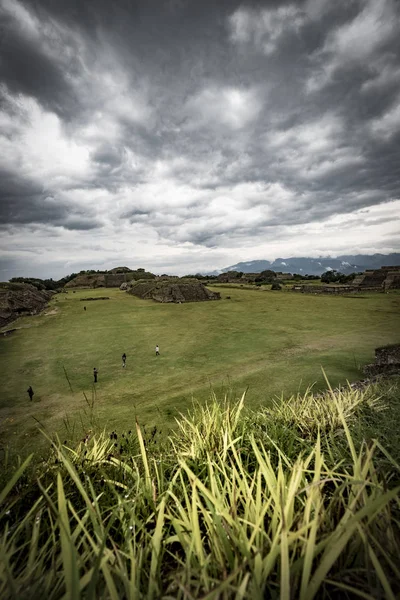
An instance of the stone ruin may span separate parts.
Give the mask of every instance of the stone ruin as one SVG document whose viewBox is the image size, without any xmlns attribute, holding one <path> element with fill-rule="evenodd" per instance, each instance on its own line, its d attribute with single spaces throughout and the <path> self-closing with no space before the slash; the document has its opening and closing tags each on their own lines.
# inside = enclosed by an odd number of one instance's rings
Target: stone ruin
<svg viewBox="0 0 400 600">
<path fill-rule="evenodd" d="M 120 269 L 125 269 L 125 266 L 106 273 L 97 273 L 91 274 L 83 273 L 78 275 L 72 280 L 65 285 L 65 288 L 89 288 L 93 289 L 100 288 L 104 288 L 119 287 L 123 284 L 134 280 L 145 279 L 155 279 L 155 275 L 142 269 L 132 270 L 128 272 L 116 272 Z"/>
<path fill-rule="evenodd" d="M 374 270 L 367 270 L 360 275 L 357 275 L 351 283 L 347 285 L 337 285 L 329 284 L 320 286 L 305 284 L 297 284 L 292 287 L 292 290 L 297 292 L 319 294 L 344 294 L 365 291 L 376 291 L 385 292 L 392 289 L 400 289 L 400 266 L 387 266 Z"/>
<path fill-rule="evenodd" d="M 362 290 L 377 290 L 387 291 L 390 289 L 400 289 L 400 266 L 384 266 L 379 269 L 373 270 L 367 270 L 362 274 L 357 276 L 353 281 L 353 286 L 357 287 Z"/>
<path fill-rule="evenodd" d="M 375 362 L 371 364 L 367 365 L 362 369 L 367 376 L 373 376 L 382 374 L 395 373 L 400 372 L 400 344 L 394 344 L 385 346 L 375 349 Z"/>
<path fill-rule="evenodd" d="M 170 278 L 168 279 L 161 279 L 149 281 L 147 280 L 141 280 L 130 283 L 127 291 L 131 294 L 143 299 L 151 299 L 163 303 L 175 303 L 196 302 L 214 300 L 220 300 L 220 294 L 209 290 L 199 281 L 194 279 L 188 280 L 174 279 Z"/>
<path fill-rule="evenodd" d="M 38 290 L 35 286 L 23 283 L 0 283 L 0 327 L 3 327 L 21 316 L 37 314 L 43 310 L 55 292 L 51 291 Z"/>
<path fill-rule="evenodd" d="M 259 272 L 253 273 L 242 273 L 235 271 L 230 271 L 219 274 L 216 280 L 221 283 L 237 283 L 235 284 L 255 283 L 257 280 L 261 280 L 266 271 Z M 293 274 L 289 273 L 279 272 L 274 272 L 270 271 L 274 274 L 270 276 L 267 275 L 266 278 L 273 279 L 277 281 L 282 281 L 294 278 Z"/>
<path fill-rule="evenodd" d="M 359 291 L 358 289 L 353 286 L 347 285 L 320 285 L 301 284 L 292 286 L 292 291 L 297 292 L 313 294 L 321 294 L 336 295 L 352 293 Z"/>
</svg>

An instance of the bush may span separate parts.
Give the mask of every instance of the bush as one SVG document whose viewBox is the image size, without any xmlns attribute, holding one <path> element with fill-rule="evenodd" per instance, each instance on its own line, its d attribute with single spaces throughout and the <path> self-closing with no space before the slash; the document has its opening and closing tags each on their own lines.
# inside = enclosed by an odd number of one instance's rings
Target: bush
<svg viewBox="0 0 400 600">
<path fill-rule="evenodd" d="M 273 282 L 271 288 L 271 290 L 281 290 L 282 288 L 282 286 L 277 282 Z"/>
</svg>

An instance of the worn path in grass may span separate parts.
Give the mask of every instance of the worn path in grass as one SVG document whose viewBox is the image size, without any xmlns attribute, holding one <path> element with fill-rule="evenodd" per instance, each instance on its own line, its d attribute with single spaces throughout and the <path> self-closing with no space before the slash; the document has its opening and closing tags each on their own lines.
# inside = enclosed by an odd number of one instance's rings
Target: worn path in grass
<svg viewBox="0 0 400 600">
<path fill-rule="evenodd" d="M 203 401 L 209 394 L 210 385 L 217 393 L 230 387 L 238 394 L 248 387 L 247 403 L 251 406 L 266 403 L 276 394 L 290 394 L 315 382 L 316 388 L 324 387 L 321 365 L 325 370 L 332 384 L 360 378 L 359 366 L 373 360 L 374 347 L 400 340 L 399 294 L 374 294 L 350 297 L 329 297 L 276 292 L 221 288 L 222 301 L 213 302 L 164 305 L 139 299 L 115 289 L 83 290 L 56 295 L 45 314 L 20 319 L 12 325 L 19 329 L 8 337 L 0 338 L 2 373 L 0 384 L 0 445 L 9 444 L 23 453 L 39 444 L 38 421 L 50 432 L 58 431 L 62 437 L 81 435 L 90 418 L 84 393 L 90 405 L 93 400 L 97 426 L 121 430 L 132 428 L 136 415 L 141 423 L 171 426 L 177 414 L 191 406 L 193 396 Z M 81 297 L 106 295 L 111 299 L 87 302 L 84 312 Z M 93 366 L 99 369 L 99 381 L 94 389 L 92 376 Z M 26 390 L 30 384 L 35 390 L 34 402 L 30 402 Z M 127 355 L 127 368 L 122 369 L 121 356 L 124 351 Z M 156 358 L 154 347 L 158 342 L 162 355 Z M 65 423 L 75 430 L 73 434 L 65 430 Z"/>
</svg>

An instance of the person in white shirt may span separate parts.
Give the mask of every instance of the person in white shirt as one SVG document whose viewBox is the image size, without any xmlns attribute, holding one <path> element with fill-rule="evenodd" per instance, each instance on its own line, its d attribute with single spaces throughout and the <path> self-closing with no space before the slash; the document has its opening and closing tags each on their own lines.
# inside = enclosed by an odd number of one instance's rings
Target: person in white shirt
<svg viewBox="0 0 400 600">
<path fill-rule="evenodd" d="M 156 356 L 159 356 L 160 355 L 158 343 L 155 348 Z"/>
</svg>

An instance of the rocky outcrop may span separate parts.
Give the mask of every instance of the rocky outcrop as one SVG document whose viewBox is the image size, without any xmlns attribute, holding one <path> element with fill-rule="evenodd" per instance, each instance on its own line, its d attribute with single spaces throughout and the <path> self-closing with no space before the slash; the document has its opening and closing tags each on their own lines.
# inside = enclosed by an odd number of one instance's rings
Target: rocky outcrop
<svg viewBox="0 0 400 600">
<path fill-rule="evenodd" d="M 25 315 L 33 315 L 42 311 L 54 293 L 49 291 L 40 291 L 35 287 L 29 284 L 7 283 L 0 283 L 0 327 L 3 327 L 19 317 Z"/>
<path fill-rule="evenodd" d="M 163 303 L 175 303 L 196 302 L 214 300 L 220 300 L 220 294 L 209 290 L 201 283 L 197 280 L 182 280 L 178 279 L 158 280 L 150 281 L 142 280 L 132 284 L 129 286 L 128 293 L 132 294 L 143 299 L 151 299 Z"/>
</svg>

